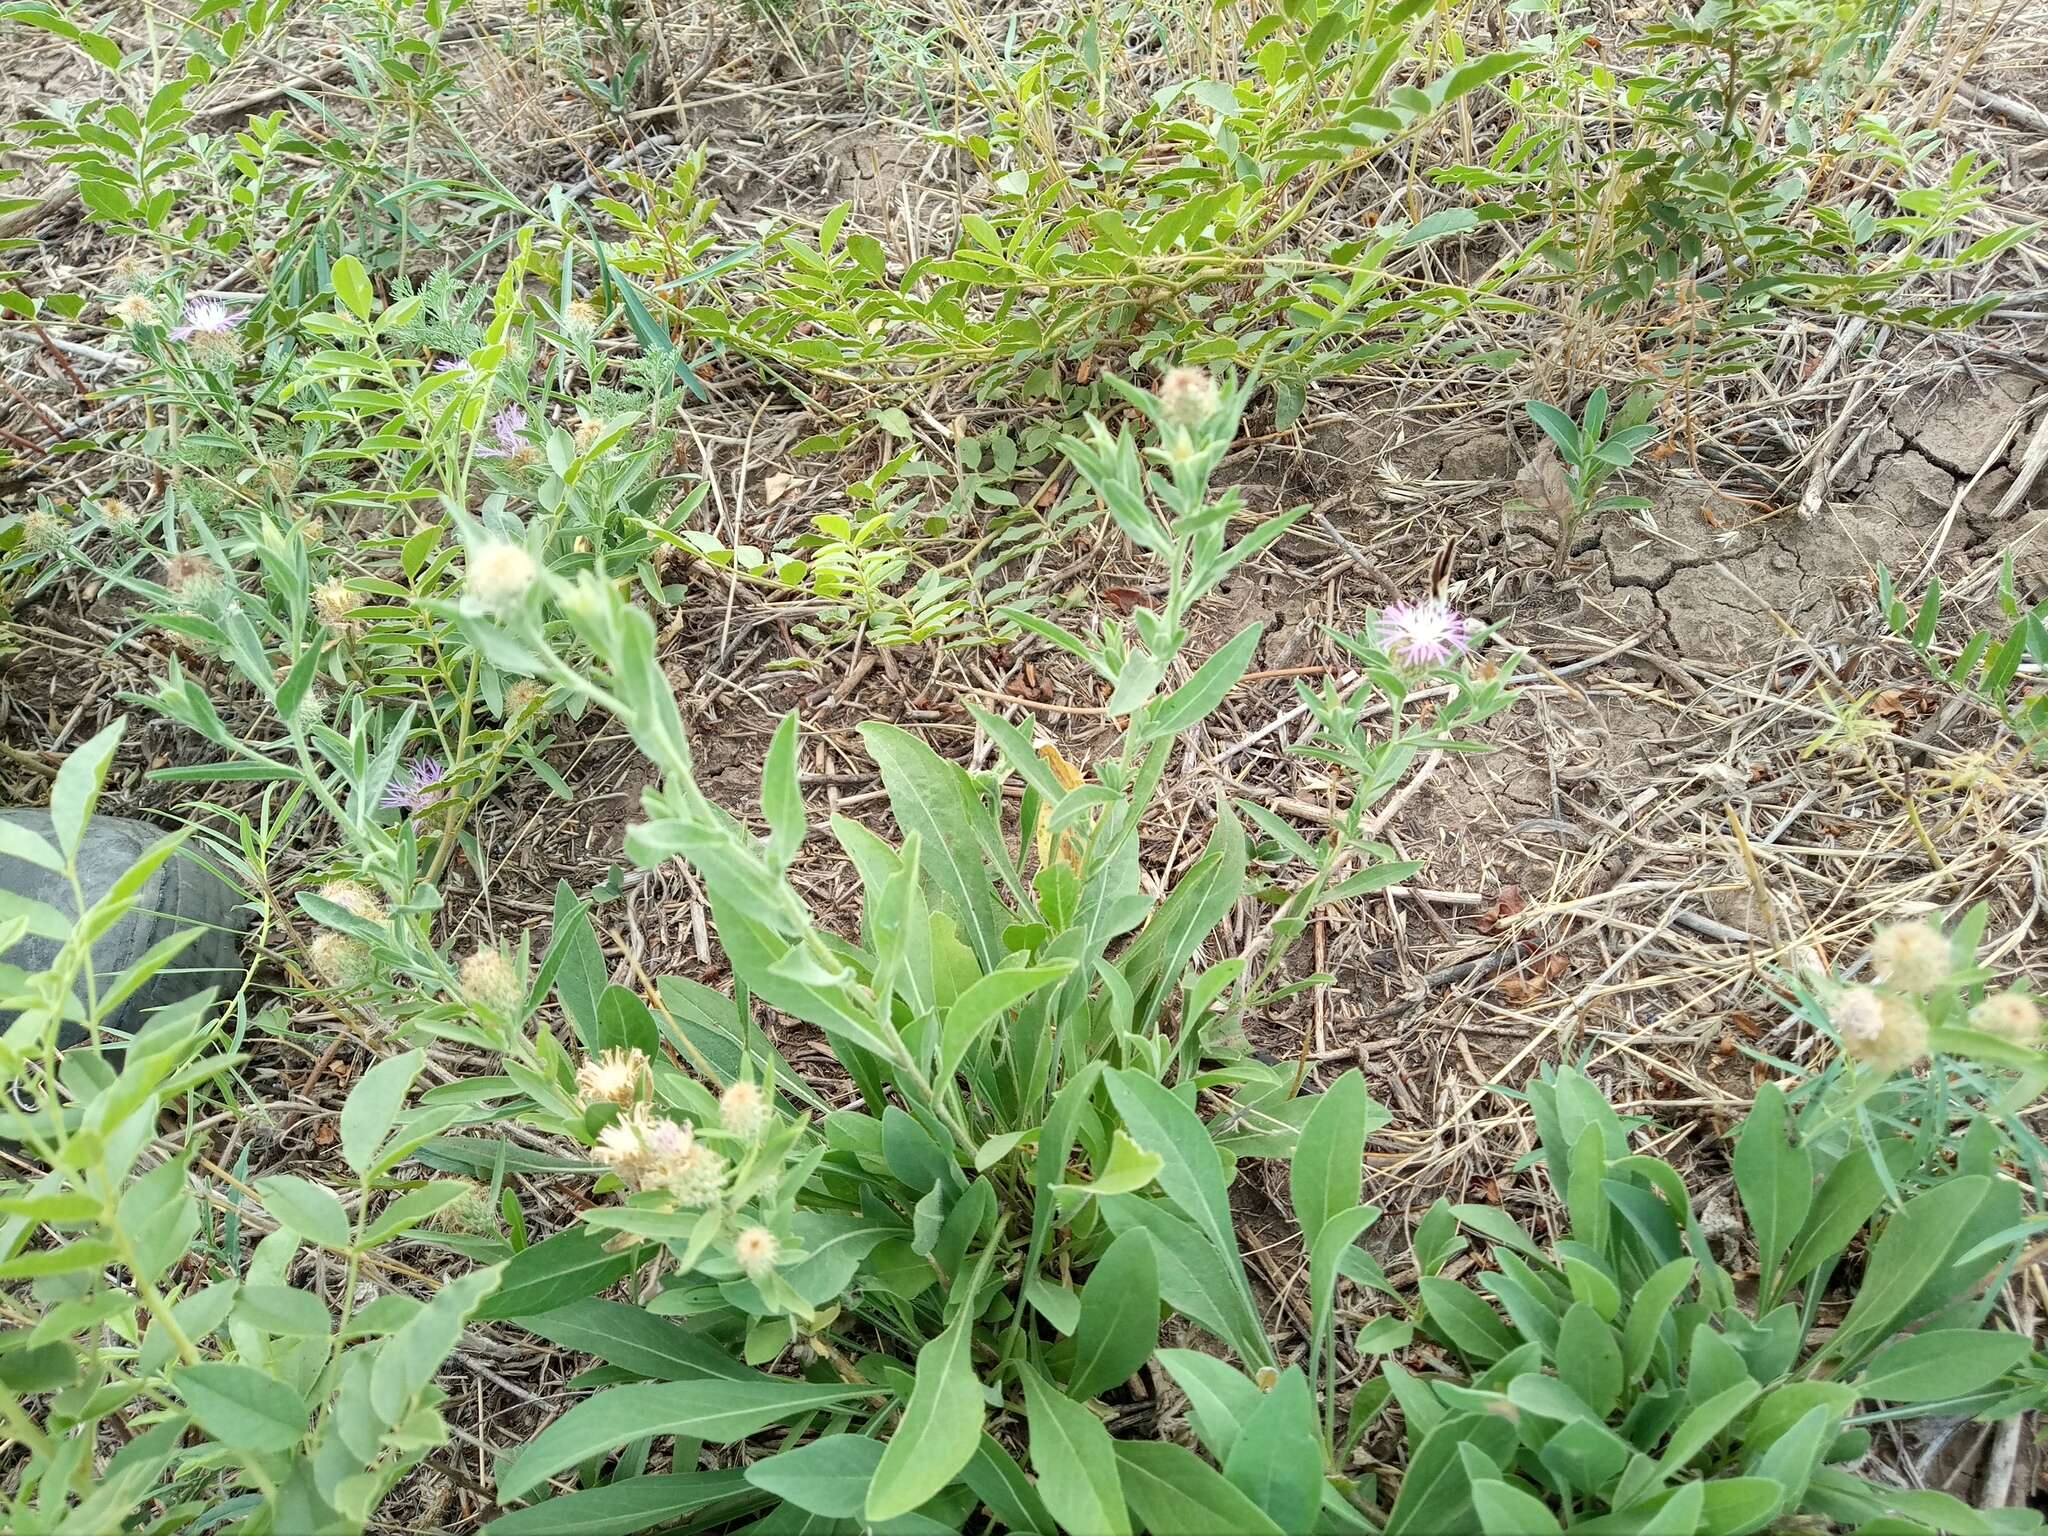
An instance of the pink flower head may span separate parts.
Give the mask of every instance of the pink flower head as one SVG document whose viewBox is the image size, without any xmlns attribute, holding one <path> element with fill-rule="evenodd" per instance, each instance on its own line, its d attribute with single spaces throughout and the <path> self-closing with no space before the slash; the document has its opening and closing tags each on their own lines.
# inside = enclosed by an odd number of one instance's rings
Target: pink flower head
<svg viewBox="0 0 2048 1536">
<path fill-rule="evenodd" d="M 430 809 L 440 801 L 448 771 L 437 758 L 424 757 L 412 760 L 395 774 L 380 802 L 382 808 L 417 812 Z"/>
<path fill-rule="evenodd" d="M 1470 622 L 1438 598 L 1419 603 L 1390 605 L 1381 611 L 1379 622 L 1380 638 L 1390 655 L 1402 665 L 1420 668 L 1444 665 L 1466 649 L 1472 632 Z"/>
<path fill-rule="evenodd" d="M 173 340 L 185 341 L 198 337 L 224 337 L 230 335 L 244 318 L 244 312 L 231 312 L 223 301 L 203 297 L 189 300 L 183 313 L 183 322 L 169 333 Z"/>
<path fill-rule="evenodd" d="M 532 446 L 522 437 L 528 423 L 527 412 L 518 404 L 509 404 L 490 422 L 496 446 L 486 445 L 476 450 L 481 457 L 521 457 L 531 452 Z"/>
</svg>

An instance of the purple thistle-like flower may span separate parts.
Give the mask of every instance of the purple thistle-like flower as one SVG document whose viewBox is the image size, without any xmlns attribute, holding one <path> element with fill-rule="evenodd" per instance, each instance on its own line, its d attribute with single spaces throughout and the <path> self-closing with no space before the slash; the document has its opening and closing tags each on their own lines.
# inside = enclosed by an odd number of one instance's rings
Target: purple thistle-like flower
<svg viewBox="0 0 2048 1536">
<path fill-rule="evenodd" d="M 527 412 L 517 404 L 506 405 L 492 420 L 491 426 L 496 442 L 496 446 L 486 445 L 477 450 L 478 456 L 497 458 L 518 457 L 532 449 L 523 435 L 528 423 Z"/>
<path fill-rule="evenodd" d="M 1466 649 L 1471 635 L 1471 623 L 1441 600 L 1432 598 L 1422 603 L 1390 605 L 1381 611 L 1379 625 L 1381 641 L 1396 661 L 1410 667 L 1442 666 Z"/>
<path fill-rule="evenodd" d="M 169 331 L 173 340 L 186 341 L 198 337 L 222 337 L 230 335 L 245 317 L 244 312 L 230 311 L 225 303 L 217 299 L 201 297 L 189 300 L 183 314 L 183 323 Z"/>
<path fill-rule="evenodd" d="M 439 802 L 448 769 L 437 759 L 430 756 L 412 760 L 395 774 L 380 802 L 382 808 L 418 812 L 431 808 Z"/>
</svg>

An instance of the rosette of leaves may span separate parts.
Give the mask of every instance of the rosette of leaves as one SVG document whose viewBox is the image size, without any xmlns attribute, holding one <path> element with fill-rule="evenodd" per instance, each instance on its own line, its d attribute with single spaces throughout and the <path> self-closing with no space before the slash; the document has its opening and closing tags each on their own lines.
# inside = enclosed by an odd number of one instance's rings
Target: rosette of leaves
<svg viewBox="0 0 2048 1536">
<path fill-rule="evenodd" d="M 1496 1536 L 1562 1531 L 1647 1531 L 1735 1536 L 1802 1520 L 1897 1533 L 1999 1533 L 2039 1529 L 2040 1516 L 2025 1509 L 1975 1509 L 1948 1494 L 1890 1486 L 1857 1470 L 1880 1423 L 1924 1416 L 2010 1416 L 2041 1401 L 2030 1339 L 1990 1321 L 2025 1230 L 2020 1188 L 2003 1175 L 1992 1136 L 1969 1136 L 1952 1165 L 1905 1140 L 1832 1135 L 1821 1100 L 1795 1118 L 1778 1087 L 1766 1086 L 1734 1139 L 1733 1174 L 1753 1258 L 1753 1286 L 1716 1259 L 1681 1175 L 1665 1160 L 1631 1150 L 1628 1128 L 1584 1072 L 1547 1070 L 1527 1091 L 1549 1177 L 1568 1213 L 1567 1237 L 1541 1244 L 1498 1207 L 1438 1204 L 1419 1225 L 1413 1242 L 1421 1286 L 1415 1325 L 1463 1369 L 1417 1376 L 1390 1361 L 1383 1376 L 1402 1413 L 1409 1452 L 1408 1474 L 1384 1524 L 1387 1536 L 1465 1528 Z M 1489 1265 L 1473 1284 L 1445 1277 L 1462 1226 L 1489 1242 Z"/>
</svg>

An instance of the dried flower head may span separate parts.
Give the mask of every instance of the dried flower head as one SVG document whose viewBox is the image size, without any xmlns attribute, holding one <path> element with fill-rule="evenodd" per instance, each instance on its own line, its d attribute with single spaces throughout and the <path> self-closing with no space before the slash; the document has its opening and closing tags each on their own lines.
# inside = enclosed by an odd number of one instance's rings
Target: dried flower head
<svg viewBox="0 0 2048 1536">
<path fill-rule="evenodd" d="M 610 1103 L 624 1108 L 638 1101 L 647 1077 L 648 1063 L 644 1054 L 636 1048 L 612 1048 L 582 1064 L 576 1074 L 577 1091 L 583 1104 Z"/>
<path fill-rule="evenodd" d="M 564 308 L 561 315 L 562 328 L 567 335 L 578 340 L 588 340 L 596 334 L 603 318 L 596 307 L 587 300 L 579 298 L 570 301 Z"/>
<path fill-rule="evenodd" d="M 1419 668 L 1445 665 L 1465 650 L 1470 641 L 1470 623 L 1440 599 L 1432 598 L 1420 603 L 1388 605 L 1379 615 L 1379 637 L 1390 655 L 1401 665 Z"/>
<path fill-rule="evenodd" d="M 1969 1016 L 1970 1027 L 2023 1047 L 2035 1047 L 2041 1043 L 2041 1013 L 2033 999 L 2025 994 L 2008 991 L 1988 996 L 1973 1009 Z"/>
<path fill-rule="evenodd" d="M 588 455 L 605 430 L 605 424 L 601 419 L 579 416 L 573 434 L 574 449 L 579 458 Z"/>
<path fill-rule="evenodd" d="M 388 920 L 388 910 L 376 893 L 359 881 L 344 879 L 331 881 L 321 887 L 317 893 L 320 898 L 366 922 L 380 925 Z"/>
<path fill-rule="evenodd" d="M 147 326 L 153 327 L 162 325 L 162 315 L 157 305 L 147 294 L 137 291 L 132 291 L 125 294 L 110 307 L 110 314 L 127 327 Z"/>
<path fill-rule="evenodd" d="M 376 971 L 374 957 L 368 945 L 352 936 L 325 930 L 314 938 L 308 948 L 308 956 L 317 975 L 331 985 L 342 990 L 352 990 L 366 984 Z"/>
<path fill-rule="evenodd" d="M 1198 367 L 1177 367 L 1168 371 L 1162 381 L 1158 396 L 1162 414 L 1170 423 L 1191 428 L 1201 425 L 1215 415 L 1221 406 L 1221 395 L 1217 384 L 1205 369 Z"/>
<path fill-rule="evenodd" d="M 527 1000 L 527 980 L 515 959 L 501 949 L 491 947 L 476 949 L 462 961 L 459 970 L 461 994 L 467 1003 L 504 1018 L 516 1020 L 523 1011 Z"/>
<path fill-rule="evenodd" d="M 1870 956 L 1874 968 L 1881 979 L 1905 991 L 1921 994 L 1947 980 L 1951 970 L 1951 948 L 1948 940 L 1929 922 L 1912 922 L 1895 925 L 1881 931 L 1872 942 Z"/>
<path fill-rule="evenodd" d="M 532 679 L 522 679 L 510 686 L 505 692 L 502 719 L 507 726 L 516 729 L 523 728 L 533 718 L 545 713 L 549 690 L 546 685 Z"/>
<path fill-rule="evenodd" d="M 140 519 L 133 505 L 124 499 L 117 497 L 104 497 L 96 505 L 97 516 L 105 526 L 117 532 L 131 532 L 138 526 Z"/>
<path fill-rule="evenodd" d="M 187 552 L 172 556 L 165 562 L 162 580 L 164 586 L 174 599 L 189 603 L 204 599 L 214 594 L 223 585 L 223 574 L 219 566 L 205 555 Z"/>
<path fill-rule="evenodd" d="M 148 258 L 137 252 L 129 252 L 117 258 L 112 264 L 109 271 L 110 286 L 118 293 L 130 292 L 152 280 L 154 275 L 154 270 Z"/>
<path fill-rule="evenodd" d="M 719 1103 L 721 1124 L 729 1132 L 747 1142 L 757 1141 L 772 1119 L 772 1108 L 766 1096 L 756 1084 L 742 1080 L 733 1083 L 724 1090 Z"/>
<path fill-rule="evenodd" d="M 742 1229 L 734 1238 L 734 1256 L 749 1279 L 759 1281 L 774 1271 L 781 1254 L 781 1245 L 773 1233 L 764 1227 L 756 1225 Z"/>
<path fill-rule="evenodd" d="M 537 563 L 523 545 L 505 541 L 491 541 L 478 548 L 468 564 L 467 590 L 480 606 L 490 613 L 502 613 L 516 605 L 532 587 L 538 575 Z"/>
<path fill-rule="evenodd" d="M 1878 1025 L 1875 1033 L 1854 1035 L 1844 1032 L 1843 1045 L 1846 1054 L 1881 1076 L 1888 1076 L 1917 1062 L 1927 1054 L 1928 1026 L 1918 1007 L 1910 1000 L 1893 995 L 1872 993 L 1878 1003 Z"/>
<path fill-rule="evenodd" d="M 322 625 L 337 636 L 351 638 L 360 635 L 365 626 L 353 616 L 362 603 L 361 595 L 340 579 L 330 579 L 316 586 L 313 596 L 315 614 Z"/>
</svg>

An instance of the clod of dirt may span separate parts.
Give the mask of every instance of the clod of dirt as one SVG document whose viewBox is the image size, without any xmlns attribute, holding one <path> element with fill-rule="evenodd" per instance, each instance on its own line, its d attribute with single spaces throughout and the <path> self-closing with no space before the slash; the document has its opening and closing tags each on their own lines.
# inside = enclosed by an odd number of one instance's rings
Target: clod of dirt
<svg viewBox="0 0 2048 1536">
<path fill-rule="evenodd" d="M 2001 372 L 1956 390 L 1946 380 L 1929 391 L 1919 392 L 1893 409 L 1891 420 L 1899 432 L 1931 460 L 1957 474 L 1973 475 L 1999 455 L 2009 429 L 2034 391 L 2034 381 L 2023 373 Z"/>
</svg>

